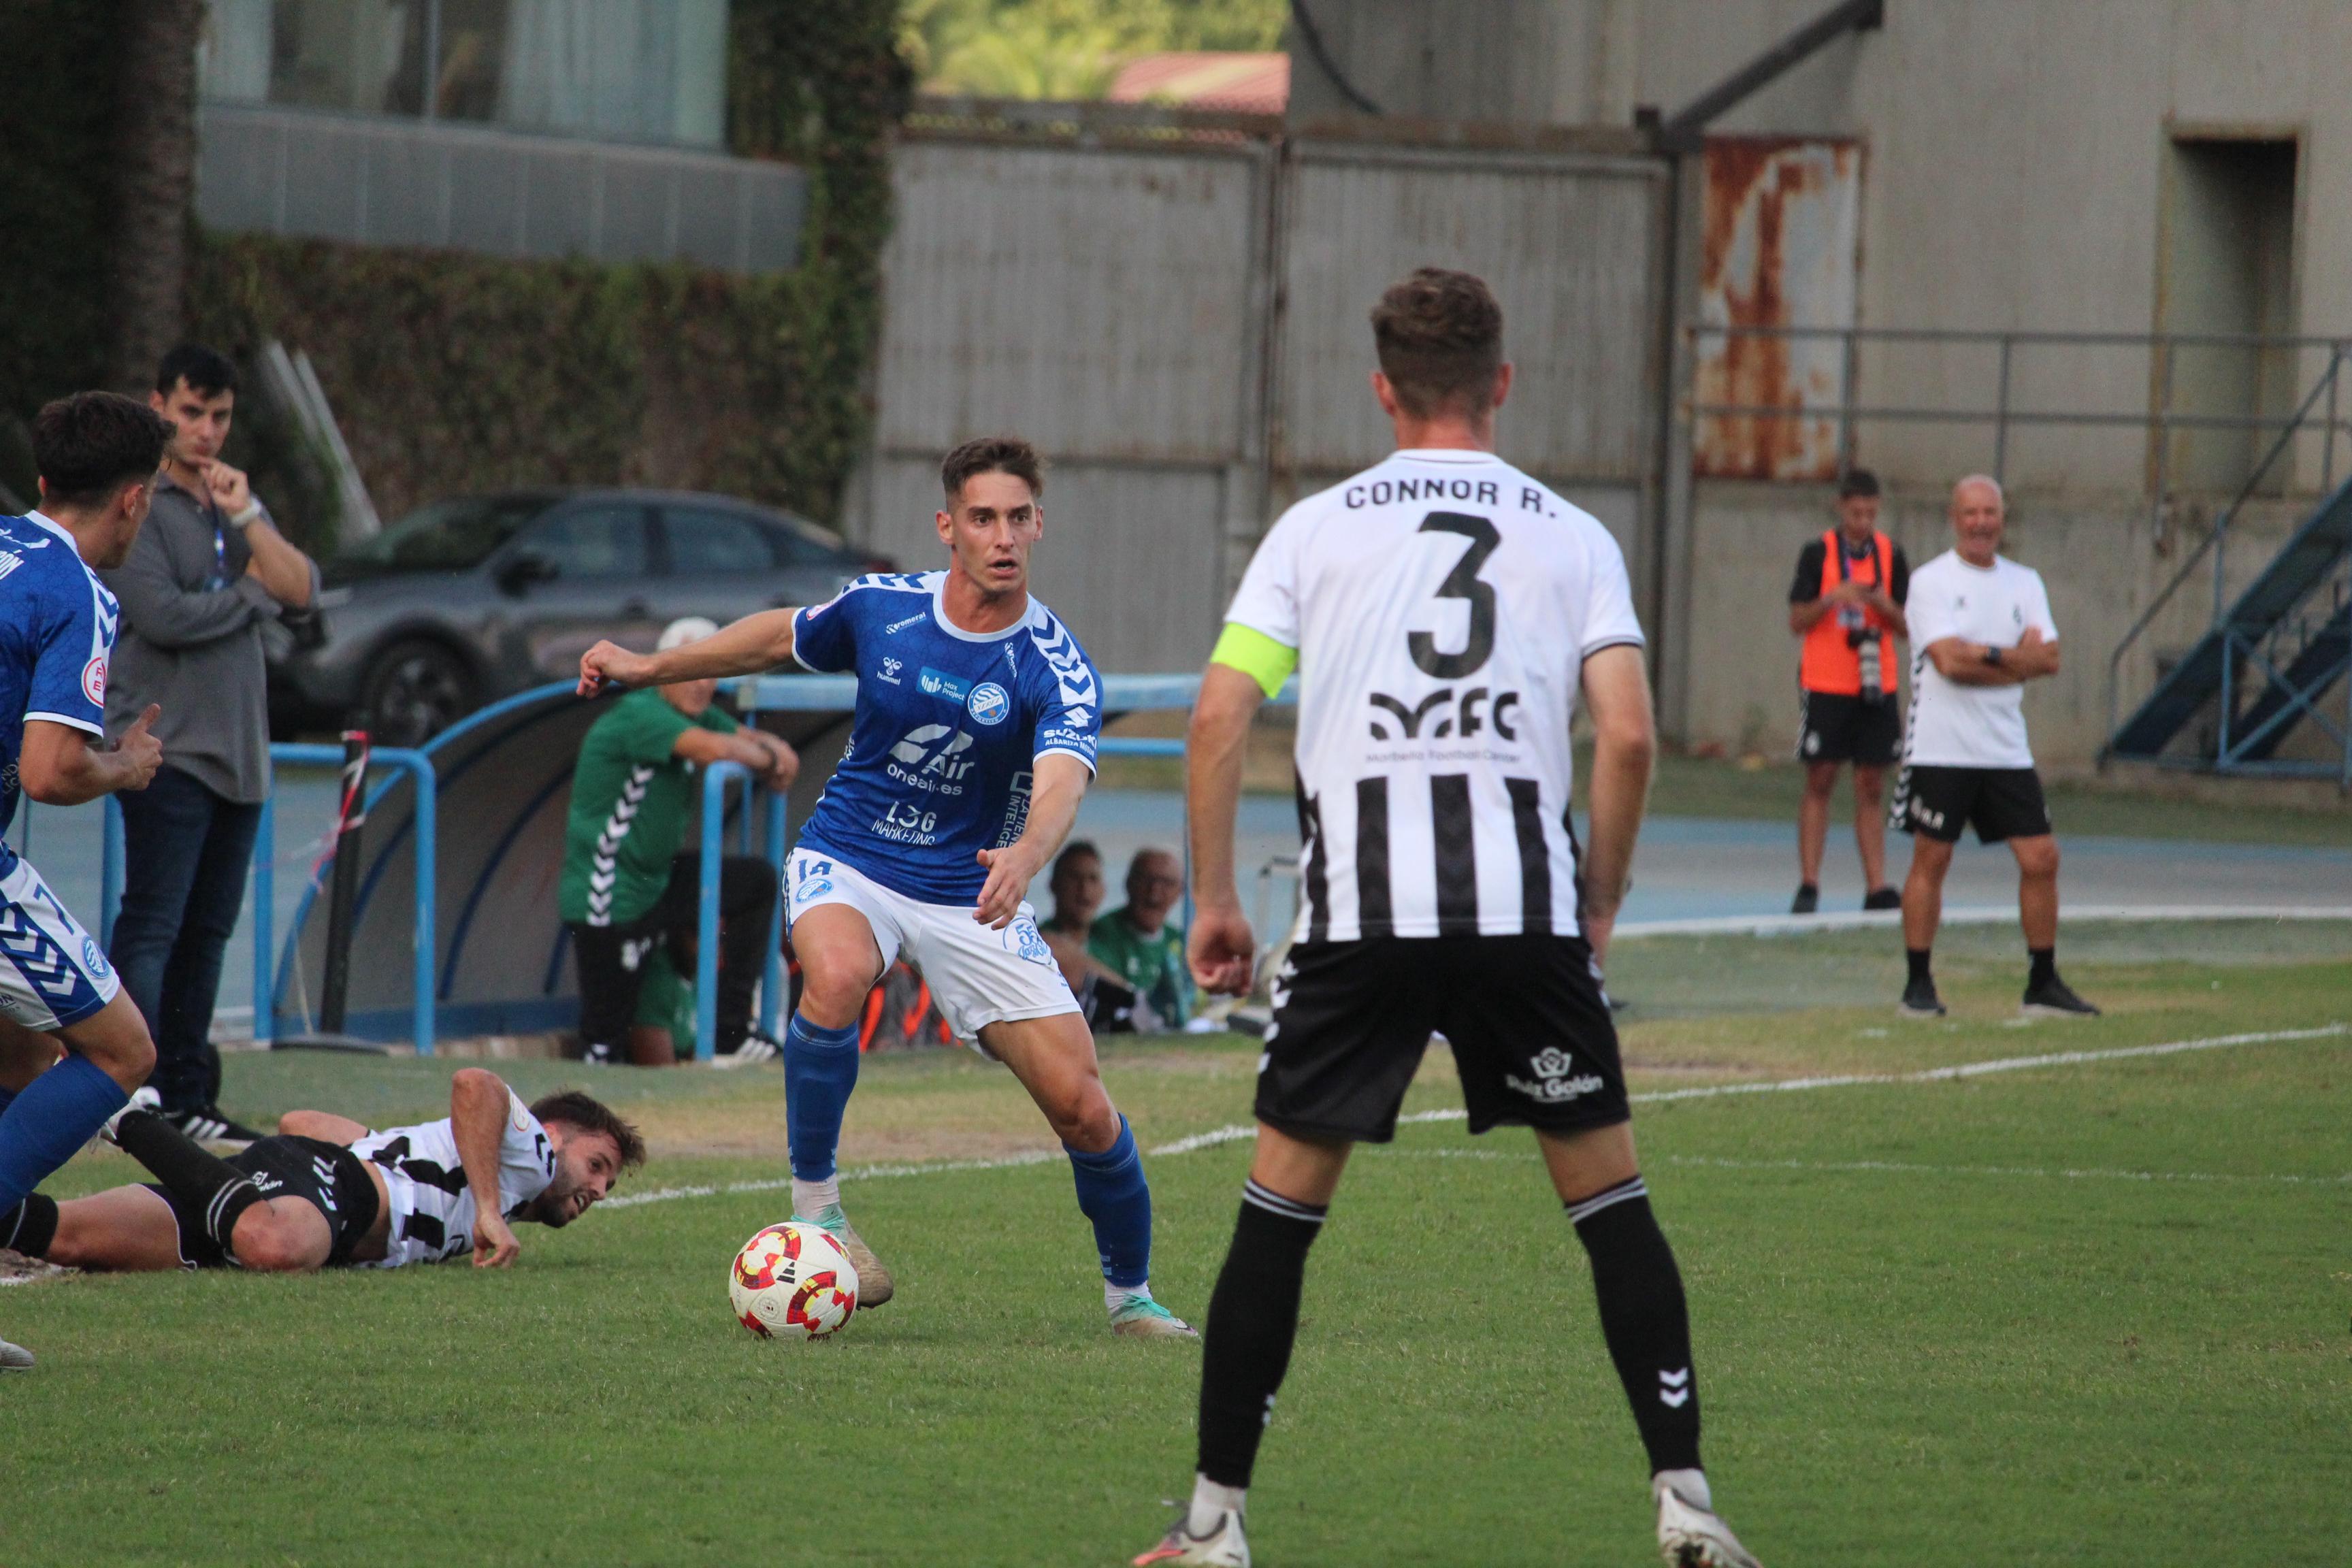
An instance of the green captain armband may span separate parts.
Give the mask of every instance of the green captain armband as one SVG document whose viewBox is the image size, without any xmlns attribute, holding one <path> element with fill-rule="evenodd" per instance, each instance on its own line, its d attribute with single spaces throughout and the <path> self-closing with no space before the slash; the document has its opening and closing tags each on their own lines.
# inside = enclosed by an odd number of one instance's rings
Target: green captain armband
<svg viewBox="0 0 2352 1568">
<path fill-rule="evenodd" d="M 1226 623 L 1211 656 L 1211 662 L 1233 668 L 1254 678 L 1268 699 L 1275 697 L 1299 663 L 1297 651 L 1250 626 L 1235 622 Z"/>
</svg>

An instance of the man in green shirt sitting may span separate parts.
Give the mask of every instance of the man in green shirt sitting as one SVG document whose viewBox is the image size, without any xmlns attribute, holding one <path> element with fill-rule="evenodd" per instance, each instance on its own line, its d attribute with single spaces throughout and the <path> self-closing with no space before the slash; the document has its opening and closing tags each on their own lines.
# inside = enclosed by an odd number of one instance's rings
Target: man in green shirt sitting
<svg viewBox="0 0 2352 1568">
<path fill-rule="evenodd" d="M 1183 893 L 1181 868 L 1175 856 L 1166 849 L 1144 848 L 1133 857 L 1126 880 L 1128 904 L 1096 920 L 1088 931 L 1089 954 L 1126 980 L 1162 1029 L 1180 1029 L 1188 1022 L 1192 1000 L 1192 982 L 1186 964 L 1184 932 L 1167 919 Z M 1138 1029 L 1148 1027 L 1138 1008 Z"/>
<path fill-rule="evenodd" d="M 679 852 L 699 813 L 694 766 L 727 760 L 742 763 L 772 789 L 788 789 L 798 769 L 798 756 L 782 739 L 745 728 L 713 704 L 718 682 L 703 679 L 629 692 L 595 722 L 583 741 L 575 768 L 558 905 L 571 938 L 582 995 L 581 1030 L 590 1060 L 666 1066 L 673 1058 L 659 1031 L 631 1029 L 656 944 L 668 943 L 680 972 L 691 963 L 676 950 L 695 941 L 698 917 L 699 855 Z M 753 993 L 762 971 L 779 889 L 773 868 L 758 858 L 729 856 L 722 860 L 716 1050 L 738 1062 L 776 1056 L 774 1042 L 749 1039 Z M 657 646 L 666 650 L 715 634 L 714 622 L 688 616 L 667 627 Z"/>
</svg>

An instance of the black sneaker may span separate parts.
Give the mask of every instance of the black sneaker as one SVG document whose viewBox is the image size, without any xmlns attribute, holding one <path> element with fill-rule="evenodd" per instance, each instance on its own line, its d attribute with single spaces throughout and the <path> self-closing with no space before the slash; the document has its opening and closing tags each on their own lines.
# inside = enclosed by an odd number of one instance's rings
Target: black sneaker
<svg viewBox="0 0 2352 1568">
<path fill-rule="evenodd" d="M 614 1059 L 611 1045 L 606 1041 L 589 1042 L 583 1048 L 583 1061 L 593 1065 L 612 1065 Z"/>
<path fill-rule="evenodd" d="M 2021 1007 L 2021 1016 L 2030 1017 L 2093 1017 L 2100 1016 L 2100 1009 L 2082 998 L 2054 973 L 2046 980 L 2030 984 L 2024 993 Z"/>
<path fill-rule="evenodd" d="M 230 1120 L 216 1105 L 208 1105 L 198 1109 L 166 1114 L 165 1120 L 184 1134 L 197 1142 L 252 1142 L 263 1137 L 264 1133 Z"/>
<path fill-rule="evenodd" d="M 1891 887 L 1883 887 L 1867 893 L 1861 908 L 1867 911 L 1898 910 L 1903 907 L 1901 891 Z"/>
<path fill-rule="evenodd" d="M 1817 912 L 1819 904 L 1819 890 L 1816 885 L 1810 883 L 1800 884 L 1792 902 L 1790 912 L 1793 915 L 1810 915 Z"/>
<path fill-rule="evenodd" d="M 1900 1005 L 1901 1016 L 1910 1018 L 1931 1018 L 1944 1016 L 1947 1009 L 1940 1001 L 1931 979 L 1922 978 L 1907 983 Z"/>
</svg>

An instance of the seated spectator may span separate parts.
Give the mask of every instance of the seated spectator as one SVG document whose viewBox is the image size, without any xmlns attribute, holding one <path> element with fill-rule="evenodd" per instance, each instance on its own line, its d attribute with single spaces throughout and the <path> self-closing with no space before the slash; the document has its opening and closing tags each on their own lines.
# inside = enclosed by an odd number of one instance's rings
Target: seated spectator
<svg viewBox="0 0 2352 1568">
<path fill-rule="evenodd" d="M 1121 977 L 1088 952 L 1089 934 L 1105 896 L 1102 857 L 1095 845 L 1086 840 L 1070 841 L 1055 861 L 1048 883 L 1055 905 L 1051 918 L 1040 925 L 1041 931 L 1077 999 L 1089 1027 L 1097 1034 L 1134 1031 L 1136 993 Z"/>
<path fill-rule="evenodd" d="M 1192 985 L 1186 962 L 1184 932 L 1167 918 L 1183 894 L 1181 864 L 1171 851 L 1149 847 L 1136 853 L 1126 879 L 1127 905 L 1093 921 L 1088 933 L 1088 952 L 1137 993 L 1136 1027 L 1140 1030 L 1181 1028 L 1188 1021 L 1192 1001 Z"/>
<path fill-rule="evenodd" d="M 746 728 L 713 705 L 718 682 L 706 679 L 627 693 L 593 724 L 582 744 L 574 777 L 558 902 L 570 934 L 582 993 L 581 1030 L 589 1060 L 667 1066 L 677 1054 L 660 1027 L 638 1028 L 640 997 L 657 944 L 666 945 L 679 973 L 691 974 L 698 916 L 700 856 L 679 851 L 699 814 L 694 765 L 729 760 L 745 764 L 772 789 L 787 789 L 798 771 L 798 755 L 782 739 Z M 727 856 L 719 872 L 720 933 L 715 1050 L 734 1063 L 775 1057 L 780 1047 L 750 1030 L 753 994 L 763 970 L 779 888 L 773 868 L 755 857 Z M 658 643 L 663 650 L 698 640 L 719 630 L 708 618 L 686 617 L 667 627 Z"/>
</svg>

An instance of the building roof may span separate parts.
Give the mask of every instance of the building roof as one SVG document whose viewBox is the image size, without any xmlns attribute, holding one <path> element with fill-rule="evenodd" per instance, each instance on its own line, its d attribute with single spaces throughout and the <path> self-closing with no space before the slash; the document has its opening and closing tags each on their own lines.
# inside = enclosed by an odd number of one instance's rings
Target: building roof
<svg viewBox="0 0 2352 1568">
<path fill-rule="evenodd" d="M 1171 103 L 1193 108 L 1237 112 L 1281 114 L 1286 109 L 1289 88 L 1289 57 L 1282 52 L 1192 52 L 1155 53 L 1133 58 L 1120 68 L 1108 94 L 1111 101 Z"/>
</svg>

